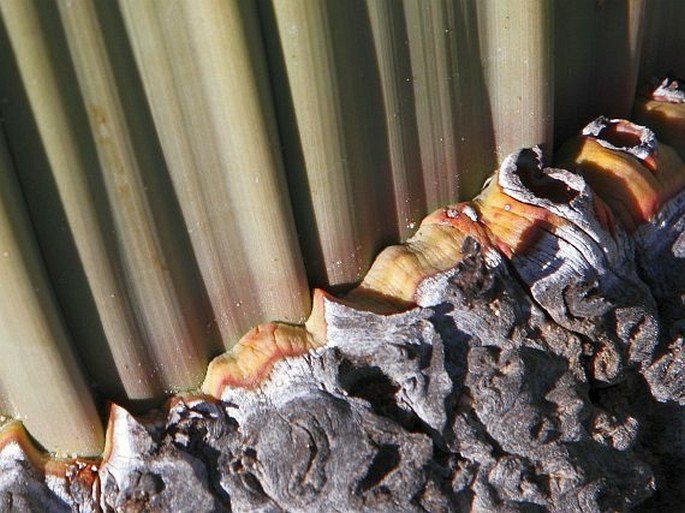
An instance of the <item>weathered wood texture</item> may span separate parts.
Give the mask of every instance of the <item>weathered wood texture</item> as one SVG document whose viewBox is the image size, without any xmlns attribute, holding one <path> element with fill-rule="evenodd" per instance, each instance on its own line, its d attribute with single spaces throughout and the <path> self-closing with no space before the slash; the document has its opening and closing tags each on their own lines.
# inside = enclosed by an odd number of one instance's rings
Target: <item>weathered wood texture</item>
<svg viewBox="0 0 685 513">
<path fill-rule="evenodd" d="M 537 149 L 522 150 L 508 157 L 479 196 L 471 203 L 448 207 L 428 217 L 414 240 L 392 253 L 400 264 L 410 251 L 423 275 L 408 298 L 392 304 L 398 313 L 375 313 L 385 290 L 393 290 L 393 265 L 378 257 L 388 280 L 371 280 L 342 300 L 320 297 L 324 345 L 299 356 L 281 359 L 251 357 L 270 366 L 261 381 L 218 389 L 221 401 L 204 397 L 176 398 L 154 418 L 138 419 L 115 405 L 111 412 L 107 448 L 101 466 L 72 463 L 62 475 L 44 479 L 14 442 L 0 447 L 0 508 L 4 511 L 255 511 L 532 512 L 678 511 L 685 499 L 685 376 L 682 352 L 685 315 L 685 202 L 683 162 L 662 145 L 655 154 L 610 144 L 614 135 L 635 132 L 632 127 L 601 119 L 602 128 L 582 136 L 588 148 L 606 132 L 599 151 L 613 165 L 606 167 L 582 153 L 560 153 L 572 170 L 544 167 Z M 437 260 L 421 262 L 436 225 L 454 241 L 461 240 L 455 261 L 445 270 Z M 639 182 L 638 200 L 620 215 L 610 208 L 608 193 L 627 194 Z M 241 355 L 225 372 L 252 375 Z M 629 173 L 641 173 L 650 169 L 652 180 L 640 182 Z M 630 168 L 615 167 L 614 157 L 626 158 Z M 476 226 L 487 227 L 488 238 L 483 240 Z M 286 353 L 275 338 L 274 354 Z M 264 347 L 244 343 L 240 351 Z M 646 200 L 655 210 L 643 209 Z"/>
</svg>

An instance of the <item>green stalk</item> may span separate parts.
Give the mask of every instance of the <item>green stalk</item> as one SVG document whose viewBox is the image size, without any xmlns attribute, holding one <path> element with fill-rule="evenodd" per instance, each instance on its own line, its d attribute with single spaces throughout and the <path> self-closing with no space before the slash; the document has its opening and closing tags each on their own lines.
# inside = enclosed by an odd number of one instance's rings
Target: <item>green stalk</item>
<svg viewBox="0 0 685 513">
<path fill-rule="evenodd" d="M 500 163 L 509 153 L 519 148 L 540 144 L 551 152 L 553 137 L 553 82 L 554 78 L 553 53 L 553 5 L 551 0 L 478 0 L 477 8 L 481 55 L 487 89 L 489 93 L 497 158 Z"/>
<path fill-rule="evenodd" d="M 202 276 L 215 312 L 225 347 L 229 347 L 253 325 L 273 319 L 302 323 L 309 310 L 309 292 L 285 179 L 267 70 L 255 4 L 233 0 L 196 2 L 157 0 L 121 0 L 120 4 L 157 130 Z"/>
<path fill-rule="evenodd" d="M 411 81 L 415 98 L 421 158 L 428 211 L 461 199 L 471 198 L 479 191 L 483 181 L 495 166 L 492 131 L 488 101 L 478 50 L 478 35 L 475 29 L 475 12 L 470 2 L 404 0 L 404 6 L 412 71 Z"/>
<path fill-rule="evenodd" d="M 61 454 L 97 455 L 102 451 L 104 440 L 102 427 L 87 384 L 75 358 L 35 241 L 24 203 L 4 141 L 4 137 L 0 137 L 0 274 L 0 285 L 4 293 L 0 296 L 0 388 L 2 395 L 0 402 L 15 417 L 21 420 L 34 437 L 49 451 Z"/>
<path fill-rule="evenodd" d="M 343 2 L 323 2 L 316 0 L 276 0 L 269 4 L 260 4 L 267 28 L 265 34 L 270 43 L 270 62 L 274 76 L 290 186 L 297 223 L 312 284 L 319 286 L 340 286 L 358 282 L 368 268 L 375 254 L 384 244 L 397 239 L 397 217 L 393 205 L 386 133 L 383 121 L 381 91 L 367 12 L 363 4 Z"/>
<path fill-rule="evenodd" d="M 92 147 L 86 118 L 81 117 L 77 85 L 70 71 L 68 51 L 59 37 L 59 19 L 53 5 L 29 0 L 7 0 L 0 3 L 0 9 L 11 49 L 17 68 L 15 77 L 7 71 L 2 75 L 3 89 L 7 102 L 2 106 L 14 157 L 19 166 L 34 225 L 70 329 L 89 372 L 98 386 L 107 397 L 120 401 L 145 399 L 159 395 L 164 390 L 160 380 L 149 372 L 152 362 L 141 342 L 142 338 L 128 294 L 125 274 L 118 258 L 117 240 L 111 235 L 111 221 L 107 200 L 98 177 L 99 165 Z"/>
<path fill-rule="evenodd" d="M 98 14 L 95 2 L 86 0 L 58 3 L 59 12 L 88 116 L 89 126 L 94 139 L 104 187 L 118 243 L 117 249 L 128 295 L 136 319 L 140 337 L 134 344 L 142 343 L 153 361 L 147 372 L 157 377 L 167 391 L 196 387 L 202 378 L 207 360 L 207 332 L 204 326 L 206 313 L 199 310 L 196 286 L 187 272 L 194 266 L 183 240 L 174 234 L 183 231 L 182 225 L 176 224 L 173 197 L 165 186 L 163 161 L 154 151 L 156 142 L 139 115 L 141 111 L 132 100 L 142 93 L 126 80 L 132 76 L 129 63 L 115 60 L 122 50 L 116 46 L 107 46 L 105 36 L 121 29 L 121 35 L 113 44 L 122 45 L 124 28 L 116 26 L 115 12 L 107 11 L 113 4 L 98 4 L 103 12 Z M 142 362 L 130 361 L 129 365 L 137 365 Z"/>
</svg>

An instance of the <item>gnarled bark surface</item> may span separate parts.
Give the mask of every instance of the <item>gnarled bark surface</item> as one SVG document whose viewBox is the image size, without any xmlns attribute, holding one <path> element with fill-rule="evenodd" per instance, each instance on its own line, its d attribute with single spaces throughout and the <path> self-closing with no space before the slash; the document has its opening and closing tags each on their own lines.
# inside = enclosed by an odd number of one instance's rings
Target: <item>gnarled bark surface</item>
<svg viewBox="0 0 685 513">
<path fill-rule="evenodd" d="M 685 192 L 672 176 L 663 168 L 655 175 L 672 189 L 645 185 L 635 206 L 617 215 L 602 198 L 609 190 L 591 174 L 543 166 L 537 150 L 522 150 L 508 158 L 473 204 L 449 207 L 428 218 L 414 240 L 382 262 L 385 275 L 368 280 L 346 300 L 322 299 L 322 336 L 301 355 L 291 330 L 272 350 L 289 358 L 252 357 L 268 363 L 270 372 L 254 371 L 259 381 L 250 381 L 244 356 L 230 360 L 228 384 L 239 373 L 246 386 L 227 385 L 217 389 L 221 400 L 198 396 L 172 399 L 167 409 L 145 419 L 135 418 L 119 407 L 112 407 L 108 447 L 101 465 L 71 464 L 62 476 L 38 473 L 15 442 L 0 448 L 0 508 L 4 511 L 231 511 L 250 512 L 377 511 L 534 512 L 679 511 L 685 500 L 685 375 L 682 349 L 685 333 Z M 393 257 L 424 271 L 413 292 L 379 309 L 385 290 L 399 290 L 386 275 L 405 277 L 393 271 Z M 454 227 L 458 258 L 445 270 L 442 259 L 423 259 L 437 240 Z M 264 352 L 266 346 L 246 341 L 239 350 Z M 640 209 L 648 199 L 656 211 Z M 253 332 L 275 334 L 278 328 Z M 621 219 L 636 221 L 629 228 Z"/>
</svg>

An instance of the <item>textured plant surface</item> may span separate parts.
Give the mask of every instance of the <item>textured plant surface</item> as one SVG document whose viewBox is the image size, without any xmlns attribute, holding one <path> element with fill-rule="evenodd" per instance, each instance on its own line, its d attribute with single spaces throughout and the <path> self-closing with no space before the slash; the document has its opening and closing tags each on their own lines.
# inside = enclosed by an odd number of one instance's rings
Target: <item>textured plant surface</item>
<svg viewBox="0 0 685 513">
<path fill-rule="evenodd" d="M 685 275 L 685 93 L 671 77 L 636 94 L 636 85 L 665 72 L 685 75 L 685 4 L 680 0 L 458 0 L 118 0 L 0 0 L 0 380 L 0 511 L 65 511 L 677 511 L 684 497 L 682 430 Z"/>
<path fill-rule="evenodd" d="M 17 426 L 7 432 L 0 453 L 0 508 L 17 511 L 414 511 L 531 512 L 678 511 L 685 497 L 685 449 L 681 435 L 685 421 L 685 378 L 683 356 L 685 249 L 685 165 L 678 155 L 685 148 L 660 145 L 651 131 L 624 121 L 599 118 L 582 133 L 586 145 L 599 144 L 598 154 L 560 153 L 561 160 L 586 158 L 574 171 L 543 165 L 538 147 L 510 154 L 474 201 L 450 206 L 427 217 L 413 239 L 384 251 L 360 286 L 341 299 L 317 292 L 314 312 L 304 327 L 274 323 L 256 327 L 230 352 L 211 365 L 203 390 L 216 396 L 176 396 L 164 409 L 138 419 L 119 406 L 111 407 L 106 448 L 102 462 L 44 460 Z M 609 203 L 609 196 L 625 197 L 639 184 L 636 203 Z M 675 109 L 685 104 L 675 82 Z"/>
<path fill-rule="evenodd" d="M 55 455 L 99 456 L 104 446 L 102 423 L 110 400 L 140 414 L 175 394 L 200 386 L 209 359 L 231 349 L 252 326 L 274 320 L 299 324 L 310 314 L 312 286 L 342 293 L 364 281 L 349 298 L 378 313 L 413 306 L 413 290 L 424 274 L 447 270 L 459 258 L 463 240 L 451 240 L 441 215 L 431 217 L 408 245 L 384 253 L 382 259 L 407 279 L 389 278 L 381 264 L 366 274 L 379 249 L 412 238 L 423 217 L 438 206 L 476 196 L 484 179 L 515 149 L 540 145 L 547 155 L 597 115 L 629 118 L 637 84 L 666 73 L 685 74 L 683 1 L 515 0 L 57 0 L 0 0 L 0 145 L 8 149 L 0 159 L 0 182 L 12 184 L 0 197 L 0 210 L 9 212 L 0 234 L 3 290 L 9 290 L 0 309 L 0 415 L 20 420 L 41 447 Z M 205 387 L 253 382 L 268 369 L 262 363 L 325 343 L 325 325 L 313 315 L 309 339 L 277 323 L 250 332 L 237 349 L 216 363 Z M 643 171 L 620 199 L 600 185 L 607 177 L 585 169 L 601 213 L 605 203 L 629 230 L 650 218 L 677 187 Z M 502 191 L 493 186 L 476 202 L 494 235 L 491 241 L 507 258 L 530 241 L 525 223 L 514 229 L 520 214 L 541 215 L 529 232 L 540 236 L 551 219 L 537 206 L 508 205 Z M 663 140 L 675 147 L 682 143 L 682 124 L 662 106 L 646 105 L 635 116 L 657 129 L 680 123 L 681 129 Z M 582 137 L 563 150 L 561 166 L 572 170 L 598 152 Z M 536 298 L 545 284 L 530 290 Z"/>
</svg>

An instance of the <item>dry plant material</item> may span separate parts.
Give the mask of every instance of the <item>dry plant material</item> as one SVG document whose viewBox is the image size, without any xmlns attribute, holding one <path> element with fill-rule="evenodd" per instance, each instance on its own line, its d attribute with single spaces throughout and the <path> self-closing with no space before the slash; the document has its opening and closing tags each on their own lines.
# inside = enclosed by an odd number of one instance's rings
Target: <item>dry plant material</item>
<svg viewBox="0 0 685 513">
<path fill-rule="evenodd" d="M 262 46 L 255 4 L 241 5 L 235 1 L 188 2 L 159 0 L 146 2 L 124 1 L 120 3 L 157 132 L 198 264 L 225 348 L 230 348 L 252 325 L 274 318 L 296 323 L 304 321 L 309 308 L 309 292 L 284 174 L 264 50 Z"/>
<path fill-rule="evenodd" d="M 579 170 L 596 193 L 611 209 L 615 216 L 621 220 L 623 227 L 632 232 L 640 225 L 650 221 L 663 204 L 681 191 L 685 180 L 685 169 L 682 161 L 674 149 L 667 145 L 658 143 L 655 134 L 648 128 L 623 120 L 599 118 L 588 125 L 580 136 L 569 141 L 562 147 L 557 156 L 558 166 Z"/>
<path fill-rule="evenodd" d="M 103 448 L 103 430 L 89 388 L 76 359 L 35 240 L 25 206 L 4 141 L 0 139 L 0 278 L 3 290 L 0 300 L 0 389 L 3 395 L 0 402 L 12 410 L 3 412 L 21 420 L 27 428 L 47 451 L 62 455 L 98 455 Z"/>
<path fill-rule="evenodd" d="M 489 180 L 480 195 L 472 201 L 440 209 L 426 218 L 415 235 L 401 245 L 390 247 L 380 253 L 361 284 L 339 300 L 324 298 L 322 311 L 316 315 L 327 326 L 326 307 L 334 304 L 389 315 L 430 304 L 431 294 L 423 291 L 430 288 L 434 277 L 461 266 L 470 244 L 475 244 L 490 262 L 498 262 L 504 256 L 513 266 L 534 297 L 560 325 L 594 336 L 599 313 L 587 321 L 585 311 L 590 312 L 583 287 L 589 284 L 611 296 L 623 294 L 624 298 L 617 306 L 626 324 L 633 323 L 635 329 L 629 348 L 630 359 L 640 362 L 647 360 L 654 348 L 657 328 L 649 319 L 654 305 L 638 306 L 635 302 L 644 302 L 644 285 L 626 280 L 614 271 L 628 264 L 623 231 L 632 232 L 651 221 L 659 210 L 685 186 L 685 167 L 675 151 L 665 145 L 658 146 L 653 132 L 624 120 L 599 118 L 566 145 L 559 164 L 572 170 L 544 167 L 540 148 L 522 150 L 509 156 Z M 264 326 L 246 336 L 242 344 L 247 349 L 258 347 L 258 354 L 288 354 L 292 343 L 277 344 L 272 326 Z M 205 384 L 234 383 L 238 388 L 255 384 L 242 378 L 240 352 L 230 355 L 231 367 L 211 364 Z M 244 358 L 251 376 L 262 376 L 273 367 L 274 359 L 265 357 L 257 367 L 252 353 L 247 351 Z M 610 382 L 615 379 L 619 369 L 602 369 L 602 359 L 597 361 L 597 377 Z M 221 387 L 209 386 L 204 391 L 218 397 Z M 568 287 L 578 287 L 578 298 L 570 299 Z M 307 340 L 309 333 L 303 328 L 299 340 Z M 588 172 L 588 162 L 592 162 L 594 171 Z"/>
<path fill-rule="evenodd" d="M 644 83 L 657 76 L 662 77 L 669 73 L 681 77 L 685 77 L 685 56 L 681 50 L 685 44 L 685 33 L 682 29 L 682 21 L 685 16 L 685 4 L 679 0 L 667 0 L 656 2 L 651 2 L 643 0 L 633 0 L 627 3 L 637 3 L 641 1 L 646 3 L 645 23 L 643 28 L 644 34 L 644 41 L 641 54 L 640 71 L 640 82 Z"/>
<path fill-rule="evenodd" d="M 553 3 L 534 0 L 484 0 L 477 3 L 478 30 L 484 79 L 489 96 L 495 137 L 495 148 L 498 162 L 503 162 L 504 158 L 518 148 L 542 144 L 546 151 L 551 151 L 553 135 L 554 81 L 553 50 Z"/>
<path fill-rule="evenodd" d="M 163 392 L 194 388 L 201 380 L 208 352 L 206 323 L 209 316 L 198 297 L 197 286 L 189 272 L 187 248 L 175 233 L 183 227 L 175 224 L 173 197 L 168 194 L 160 194 L 164 184 L 160 182 L 159 167 L 164 165 L 154 153 L 154 139 L 145 144 L 145 136 L 139 133 L 141 120 L 132 109 L 131 101 L 137 93 L 131 85 L 116 79 L 119 75 L 105 38 L 111 18 L 106 16 L 109 5 L 84 0 L 76 2 L 59 2 L 58 8 L 93 136 L 100 166 L 101 179 L 107 196 L 127 295 L 131 305 L 138 329 L 137 339 L 125 342 L 130 346 L 140 345 L 149 356 L 149 366 L 146 371 L 161 385 Z M 128 360 L 127 365 L 136 366 L 143 362 Z M 155 390 L 150 397 L 158 397 L 161 391 Z"/>
<path fill-rule="evenodd" d="M 582 331 L 588 329 L 579 312 L 585 300 L 580 292 L 576 314 L 567 310 L 567 283 L 595 283 L 599 289 L 613 295 L 618 287 L 625 292 L 626 323 L 635 316 L 636 330 L 629 357 L 639 362 L 653 351 L 656 329 L 631 301 L 641 298 L 642 285 L 624 281 L 612 273 L 628 258 L 619 231 L 632 232 L 651 221 L 659 210 L 685 186 L 685 166 L 673 149 L 657 142 L 655 134 L 646 128 L 626 121 L 599 118 L 584 129 L 582 135 L 569 141 L 558 157 L 558 168 L 545 168 L 540 148 L 522 150 L 507 157 L 474 200 L 441 209 L 425 218 L 416 234 L 401 245 L 389 247 L 379 254 L 361 284 L 339 300 L 324 298 L 322 311 L 317 314 L 326 326 L 326 305 L 337 304 L 387 315 L 426 305 L 430 295 L 423 299 L 422 287 L 437 276 L 461 265 L 471 241 L 494 263 L 503 256 L 510 261 L 535 298 L 561 326 Z M 273 326 L 264 326 L 247 335 L 241 343 L 246 349 L 258 348 L 257 354 L 288 354 L 292 343 L 277 344 Z M 233 383 L 236 387 L 255 386 L 242 378 L 240 352 L 230 356 L 231 367 L 212 364 L 205 383 Z M 250 376 L 262 376 L 273 367 L 273 358 L 262 358 L 258 371 L 253 353 L 247 351 L 244 358 Z M 205 392 L 221 397 L 218 386 L 205 386 Z M 599 374 L 609 382 L 615 377 L 615 369 Z M 299 334 L 303 342 L 310 334 L 304 329 Z"/>
<path fill-rule="evenodd" d="M 435 463 L 435 449 L 486 469 L 481 481 L 470 479 L 459 485 L 486 510 L 497 511 L 525 500 L 558 511 L 601 511 L 608 505 L 620 512 L 643 502 L 654 492 L 654 477 L 668 461 L 657 458 L 644 463 L 642 450 L 669 447 L 682 437 L 679 427 L 635 417 L 646 408 L 659 410 L 658 401 L 669 401 L 668 412 L 685 404 L 682 347 L 683 298 L 682 230 L 685 225 L 685 169 L 677 153 L 660 144 L 646 128 L 623 121 L 600 118 L 586 127 L 579 140 L 592 145 L 592 160 L 603 170 L 605 182 L 568 160 L 570 169 L 545 166 L 540 147 L 519 150 L 506 157 L 475 199 L 438 210 L 425 219 L 415 236 L 380 253 L 361 285 L 339 299 L 316 289 L 312 314 L 306 324 L 265 323 L 251 330 L 230 351 L 211 362 L 201 391 L 221 401 L 200 395 L 172 398 L 161 415 L 137 419 L 118 406 L 111 407 L 106 449 L 100 466 L 73 481 L 69 475 L 50 477 L 51 487 L 81 490 L 79 482 L 94 492 L 68 495 L 73 508 L 97 496 L 100 504 L 130 505 L 139 500 L 143 474 L 157 483 L 143 501 L 150 505 L 187 504 L 189 488 L 201 510 L 213 511 L 222 499 L 208 483 L 217 481 L 232 502 L 246 509 L 269 504 L 289 511 L 307 505 L 326 511 L 335 503 L 349 509 L 397 507 L 418 496 L 424 509 L 450 504 L 451 488 L 466 469 L 457 465 L 436 476 L 430 469 Z M 640 196 L 619 212 L 606 184 L 613 182 L 619 197 Z M 559 487 L 534 486 L 549 475 L 557 476 Z M 391 461 L 381 477 L 369 478 L 380 461 Z M 601 491 L 601 499 L 584 495 L 588 488 Z M 598 406 L 592 394 L 607 394 Z M 653 263 L 665 258 L 671 270 Z M 525 492 L 519 487 L 525 473 Z"/>
<path fill-rule="evenodd" d="M 375 253 L 388 241 L 397 239 L 397 219 L 393 213 L 388 214 L 387 205 L 392 205 L 392 190 L 386 186 L 392 182 L 381 109 L 382 103 L 366 16 L 363 5 L 312 0 L 275 0 L 264 10 L 273 16 L 273 28 L 266 33 L 270 43 L 270 62 L 283 64 L 281 69 L 274 63 L 275 81 L 281 86 L 276 91 L 290 187 L 300 235 L 311 281 L 314 286 L 337 287 L 357 283 L 368 269 Z"/>
<path fill-rule="evenodd" d="M 470 4 L 439 0 L 434 2 L 411 0 L 402 3 L 407 33 L 406 39 L 411 62 L 411 76 L 406 79 L 413 86 L 418 134 L 418 148 L 420 152 L 427 211 L 431 211 L 459 199 L 466 199 L 476 195 L 482 182 L 495 164 L 494 144 L 488 94 L 483 78 L 481 55 L 478 50 L 475 9 Z"/>
<path fill-rule="evenodd" d="M 144 336 L 135 314 L 135 306 L 128 295 L 128 279 L 119 257 L 121 243 L 113 233 L 110 208 L 98 178 L 100 167 L 95 153 L 89 143 L 91 136 L 73 93 L 79 88 L 71 79 L 68 54 L 63 41 L 55 37 L 54 25 L 59 18 L 52 4 L 19 0 L 0 3 L 0 8 L 18 70 L 16 81 L 10 85 L 3 111 L 14 159 L 21 166 L 24 191 L 30 207 L 34 225 L 70 329 L 85 364 L 99 389 L 110 398 L 123 402 L 159 396 L 163 391 L 161 380 L 150 371 L 154 361 L 142 343 Z M 73 250 L 64 234 L 66 230 L 73 239 Z M 27 145 L 23 139 L 33 140 L 36 146 Z M 19 99 L 26 94 L 27 106 Z M 47 24 L 52 30 L 41 30 Z M 8 73 L 4 78 L 9 81 L 12 77 Z M 35 125 L 35 132 L 26 126 Z"/>
<path fill-rule="evenodd" d="M 656 133 L 658 139 L 672 146 L 678 151 L 681 158 L 685 160 L 685 91 L 683 81 L 669 77 L 652 87 L 648 88 L 639 95 L 635 103 L 633 114 L 636 121 L 649 127 Z"/>
<path fill-rule="evenodd" d="M 426 209 L 426 195 L 422 175 L 419 171 L 422 167 L 421 161 L 422 153 L 419 147 L 419 137 L 414 89 L 415 81 L 407 47 L 408 30 L 402 3 L 394 0 L 367 1 L 367 8 L 378 69 L 384 109 L 385 125 L 392 178 L 395 208 L 397 215 L 400 239 L 405 240 L 414 233 Z"/>
<path fill-rule="evenodd" d="M 643 0 L 629 0 L 622 2 L 583 0 L 572 2 L 556 0 L 554 4 L 554 46 L 555 50 L 554 97 L 555 140 L 561 142 L 570 137 L 600 113 L 612 118 L 624 118 L 629 116 L 635 97 L 645 32 L 647 12 L 657 9 L 656 3 Z"/>
<path fill-rule="evenodd" d="M 379 254 L 361 284 L 350 292 L 344 299 L 362 305 L 368 310 L 383 312 L 401 311 L 416 305 L 418 300 L 417 293 L 422 282 L 453 267 L 455 262 L 462 260 L 466 238 L 472 238 L 484 248 L 489 246 L 488 234 L 484 227 L 475 220 L 476 212 L 468 203 L 461 203 L 438 210 L 425 218 L 416 234 L 403 244 L 387 248 Z"/>
</svg>

